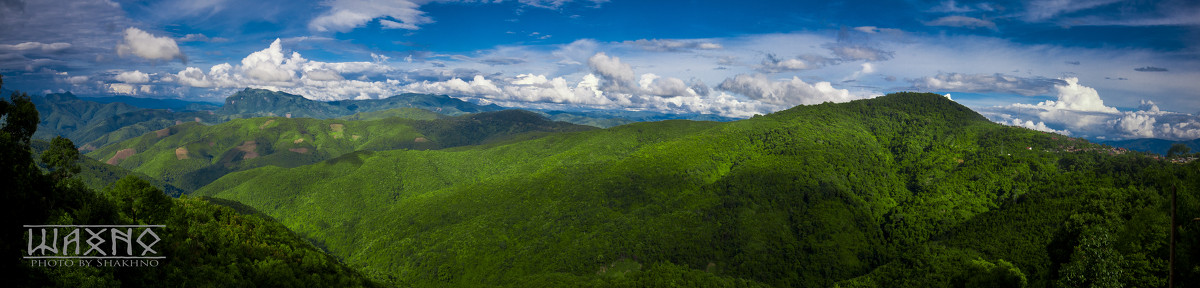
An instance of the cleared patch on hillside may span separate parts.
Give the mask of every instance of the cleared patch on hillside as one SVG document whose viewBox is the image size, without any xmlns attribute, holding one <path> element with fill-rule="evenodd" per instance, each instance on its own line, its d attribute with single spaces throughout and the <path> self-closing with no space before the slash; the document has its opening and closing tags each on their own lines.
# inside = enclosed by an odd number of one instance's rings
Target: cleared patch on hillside
<svg viewBox="0 0 1200 288">
<path fill-rule="evenodd" d="M 351 135 L 351 139 L 353 140 L 357 140 L 361 138 L 361 136 L 359 135 Z"/>
<path fill-rule="evenodd" d="M 270 119 L 258 127 L 261 130 L 265 129 L 267 126 L 275 122 L 275 120 L 274 119 Z"/>
<path fill-rule="evenodd" d="M 307 154 L 309 152 L 308 148 L 302 147 L 300 148 L 289 148 L 288 150 L 292 152 L 303 154 Z"/>
<path fill-rule="evenodd" d="M 423 137 L 418 137 L 414 139 L 415 144 L 416 143 L 424 143 L 429 142 L 429 140 Z"/>
<path fill-rule="evenodd" d="M 189 159 L 188 154 L 188 149 L 185 147 L 180 147 L 175 150 L 175 154 L 178 160 L 180 160 Z"/>
<path fill-rule="evenodd" d="M 244 152 L 243 159 L 251 159 L 256 158 L 260 156 L 256 151 L 257 145 L 256 141 L 250 140 L 251 141 L 246 141 L 241 145 L 236 147 L 237 150 Z"/>
<path fill-rule="evenodd" d="M 344 128 L 344 124 L 329 124 L 329 126 L 331 130 L 331 136 L 336 139 L 338 138 L 342 138 L 343 136 Z"/>
<path fill-rule="evenodd" d="M 156 137 L 160 138 L 163 137 L 170 135 L 170 132 L 168 128 L 163 128 L 165 129 L 156 130 L 154 131 L 156 135 Z"/>
<path fill-rule="evenodd" d="M 131 148 L 127 148 L 118 151 L 113 157 L 106 161 L 106 163 L 111 165 L 115 165 L 119 164 L 121 160 L 125 159 L 134 155 L 137 152 Z"/>
<path fill-rule="evenodd" d="M 298 144 L 304 142 L 304 138 L 299 138 L 293 141 L 294 144 Z"/>
</svg>

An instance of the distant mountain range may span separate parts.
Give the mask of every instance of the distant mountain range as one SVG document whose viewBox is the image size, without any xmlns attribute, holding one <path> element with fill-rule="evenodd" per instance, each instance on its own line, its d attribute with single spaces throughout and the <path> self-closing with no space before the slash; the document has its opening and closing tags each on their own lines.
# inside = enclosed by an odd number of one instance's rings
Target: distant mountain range
<svg viewBox="0 0 1200 288">
<path fill-rule="evenodd" d="M 220 107 L 220 103 L 187 101 L 179 99 L 167 99 L 121 96 L 112 96 L 94 97 L 80 96 L 80 100 L 90 101 L 104 104 L 111 103 L 122 103 L 141 108 L 152 109 L 167 109 L 180 111 L 193 110 L 213 110 Z"/>
<path fill-rule="evenodd" d="M 88 100 L 93 98 L 80 98 L 70 93 L 55 93 L 30 97 L 38 109 L 40 121 L 34 139 L 49 139 L 55 136 L 63 136 L 73 140 L 82 150 L 92 150 L 99 147 L 185 122 L 217 123 L 226 121 L 229 117 L 221 117 L 210 111 L 185 111 L 179 112 L 161 109 L 147 109 L 121 102 L 104 103 Z"/>
<path fill-rule="evenodd" d="M 1125 148 L 1130 150 L 1154 153 L 1166 155 L 1171 146 L 1176 143 L 1182 143 L 1191 148 L 1191 152 L 1200 152 L 1200 139 L 1196 139 L 1185 141 L 1176 141 L 1163 139 L 1148 138 L 1136 139 L 1116 141 L 1110 141 L 1101 142 L 1099 143 L 1115 147 Z"/>
<path fill-rule="evenodd" d="M 260 89 L 245 89 L 227 97 L 223 105 L 172 99 L 155 99 L 124 96 L 104 97 L 79 97 L 70 93 L 55 93 L 31 97 L 39 111 L 41 120 L 35 138 L 48 139 L 58 134 L 71 139 L 86 152 L 117 142 L 186 122 L 198 122 L 208 124 L 218 124 L 234 119 L 258 117 L 313 118 L 321 119 L 342 118 L 350 120 L 363 119 L 353 117 L 358 114 L 376 119 L 389 117 L 387 113 L 402 113 L 402 118 L 432 120 L 437 115 L 452 116 L 502 110 L 507 108 L 495 105 L 479 105 L 443 95 L 405 93 L 382 99 L 348 100 L 327 102 L 311 100 L 298 95 Z M 711 121 L 730 121 L 736 119 L 704 114 L 673 114 L 639 111 L 596 111 L 582 112 L 560 111 L 535 111 L 554 121 L 560 121 L 603 128 L 637 122 L 683 119 Z M 399 112 L 399 108 L 410 109 Z M 424 113 L 412 109 L 429 111 Z"/>
<path fill-rule="evenodd" d="M 494 142 L 529 132 L 560 132 L 583 131 L 597 128 L 561 122 L 551 121 L 535 113 L 521 110 L 503 110 L 427 120 L 415 120 L 396 117 L 368 120 L 261 117 L 235 120 L 210 126 L 193 123 L 172 126 L 104 147 L 89 153 L 88 156 L 129 170 L 146 174 L 188 191 L 199 188 L 229 173 L 265 166 L 283 167 L 287 168 L 308 165 L 356 151 L 417 150 L 437 149 Z"/>
<path fill-rule="evenodd" d="M 322 119 L 342 117 L 356 113 L 378 111 L 399 108 L 418 108 L 452 116 L 473 113 L 504 110 L 504 107 L 493 105 L 481 106 L 444 95 L 420 94 L 407 93 L 382 99 L 356 100 L 347 100 L 327 102 L 311 100 L 298 95 L 259 89 L 245 89 L 226 98 L 225 103 L 217 112 L 223 115 L 236 115 L 244 118 L 268 116 L 317 118 Z"/>
</svg>

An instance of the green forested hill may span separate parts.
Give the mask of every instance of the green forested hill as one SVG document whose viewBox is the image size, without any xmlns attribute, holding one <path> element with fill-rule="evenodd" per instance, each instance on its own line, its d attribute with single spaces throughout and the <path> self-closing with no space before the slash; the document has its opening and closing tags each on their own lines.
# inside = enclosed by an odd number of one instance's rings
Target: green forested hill
<svg viewBox="0 0 1200 288">
<path fill-rule="evenodd" d="M 176 125 L 182 122 L 202 122 L 212 123 L 224 121 L 226 119 L 207 111 L 193 111 L 177 112 L 155 109 L 144 109 L 118 102 L 102 103 L 81 99 L 69 93 L 57 93 L 30 98 L 38 109 L 40 119 L 37 133 L 33 138 L 42 139 L 49 139 L 55 136 L 61 136 L 69 138 L 80 145 L 84 150 L 88 151 L 153 131 Z"/>
<path fill-rule="evenodd" d="M 87 170 L 88 162 L 80 163 L 78 150 L 70 140 L 56 136 L 49 144 L 31 139 L 38 127 L 39 113 L 30 97 L 14 92 L 8 101 L 0 100 L 0 182 L 6 186 L 0 196 L 0 237 L 0 269 L 6 271 L 5 287 L 281 287 L 373 287 L 378 285 L 269 218 L 260 217 L 250 209 L 224 207 L 199 199 L 172 199 L 151 184 L 131 174 L 113 182 L 99 193 L 74 174 Z M 59 240 L 59 227 L 49 236 L 44 229 L 39 246 L 35 246 L 34 229 L 25 225 L 159 225 L 155 234 L 136 234 L 142 253 L 134 255 L 130 233 L 124 236 L 126 254 L 118 254 L 119 232 L 112 227 L 112 238 L 105 238 L 107 228 L 94 232 L 85 227 L 87 244 L 105 248 L 105 239 L 110 239 L 112 250 L 96 252 L 90 249 L 79 255 L 80 230 L 74 230 Z M 113 256 L 129 256 L 164 257 L 154 260 L 113 260 Z M 76 256 L 104 256 L 91 265 L 65 263 L 87 263 Z M 25 259 L 30 256 L 67 257 L 59 260 Z M 68 243 L 76 244 L 74 253 L 70 252 Z"/>
<path fill-rule="evenodd" d="M 355 151 L 378 151 L 400 149 L 434 149 L 483 143 L 503 139 L 527 132 L 553 132 L 586 130 L 592 128 L 560 122 L 553 122 L 531 112 L 516 110 L 507 110 L 467 115 L 437 120 L 414 120 L 394 117 L 367 121 L 358 121 L 334 119 L 290 118 L 274 117 L 239 119 L 212 126 L 189 123 L 147 133 L 142 136 L 104 147 L 88 154 L 93 158 L 134 171 L 147 174 L 189 191 L 196 189 L 230 172 L 265 166 L 292 167 L 314 163 Z"/>
<path fill-rule="evenodd" d="M 101 121 L 110 116 L 139 110 L 141 109 L 124 103 L 111 103 L 103 104 L 95 102 L 81 100 L 70 93 L 55 93 L 37 97 L 31 97 L 38 110 L 41 119 L 35 138 L 49 139 L 56 135 L 60 135 L 65 137 L 70 136 L 77 131 L 85 129 L 91 123 Z"/>
<path fill-rule="evenodd" d="M 144 174 L 136 172 L 114 165 L 110 165 L 88 157 L 79 157 L 75 162 L 81 171 L 74 176 L 89 188 L 98 191 L 102 190 L 109 185 L 127 176 L 131 175 L 145 180 L 168 195 L 174 197 L 178 197 L 185 191 L 157 178 L 150 177 Z M 50 145 L 48 141 L 36 139 L 31 141 L 31 150 L 34 155 L 39 155 L 48 149 Z M 34 159 L 38 166 L 42 168 L 46 168 L 46 163 L 41 162 L 40 159 Z"/>
<path fill-rule="evenodd" d="M 1165 283 L 1165 193 L 1170 186 L 1180 188 L 1180 219 L 1196 218 L 1197 167 L 1157 162 L 1140 155 L 1112 155 L 1087 141 L 992 123 L 969 109 L 935 94 L 900 93 L 868 100 L 800 107 L 732 123 L 673 121 L 633 124 L 602 130 L 555 134 L 534 139 L 430 151 L 403 150 L 353 153 L 312 165 L 291 168 L 265 167 L 229 174 L 195 193 L 242 202 L 280 220 L 283 224 L 376 277 L 400 286 L 455 286 L 479 284 L 513 286 L 647 285 L 696 281 L 780 286 L 927 287 L 997 285 L 1001 287 L 1124 283 L 1128 286 Z M 1180 277 L 1197 279 L 1197 259 L 1180 256 Z M 1180 255 L 1188 255 L 1200 237 L 1183 232 Z M 1065 152 L 1065 146 L 1086 148 L 1079 152 Z"/>
</svg>

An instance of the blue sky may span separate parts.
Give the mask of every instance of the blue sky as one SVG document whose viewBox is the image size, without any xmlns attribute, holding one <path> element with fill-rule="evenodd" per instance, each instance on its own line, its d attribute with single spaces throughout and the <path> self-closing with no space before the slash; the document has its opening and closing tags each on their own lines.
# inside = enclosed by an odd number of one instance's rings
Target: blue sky
<svg viewBox="0 0 1200 288">
<path fill-rule="evenodd" d="M 768 113 L 794 106 L 868 98 L 899 90 L 942 93 L 997 122 L 1099 140 L 1155 137 L 1173 139 L 1200 139 L 1200 29 L 1200 4 L 1194 1 L 887 1 L 641 1 L 605 0 L 434 1 L 426 0 L 241 1 L 227 0 L 129 1 L 91 0 L 0 0 L 0 70 L 7 88 L 43 93 L 69 91 L 81 95 L 122 95 L 216 101 L 246 87 L 278 90 L 321 100 L 381 98 L 406 92 L 445 94 L 470 101 L 516 107 L 559 109 L 611 109 L 718 114 L 735 118 Z"/>
</svg>

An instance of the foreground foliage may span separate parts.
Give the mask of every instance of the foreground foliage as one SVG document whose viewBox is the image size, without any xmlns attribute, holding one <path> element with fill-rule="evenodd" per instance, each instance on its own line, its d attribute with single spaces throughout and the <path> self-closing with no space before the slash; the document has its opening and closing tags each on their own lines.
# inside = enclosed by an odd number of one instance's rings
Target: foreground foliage
<svg viewBox="0 0 1200 288">
<path fill-rule="evenodd" d="M 0 181 L 9 185 L 0 196 L 0 211 L 4 229 L 0 230 L 0 250 L 4 254 L 0 266 L 10 277 L 5 285 L 21 287 L 58 286 L 64 287 L 169 286 L 235 287 L 268 286 L 321 286 L 328 287 L 377 286 L 364 277 L 295 235 L 281 224 L 268 218 L 236 212 L 233 208 L 223 207 L 196 198 L 172 199 L 152 184 L 133 176 L 127 176 L 109 186 L 102 192 L 94 191 L 73 175 L 80 172 L 77 147 L 69 140 L 58 136 L 46 145 L 39 158 L 45 166 L 45 172 L 34 162 L 30 139 L 37 127 L 38 113 L 28 95 L 14 93 L 9 101 L 0 101 L 0 118 L 4 119 L 0 134 Z M 166 225 L 158 250 L 165 258 L 158 267 L 49 267 L 32 265 L 20 257 L 27 255 L 26 236 L 20 225 Z"/>
</svg>

